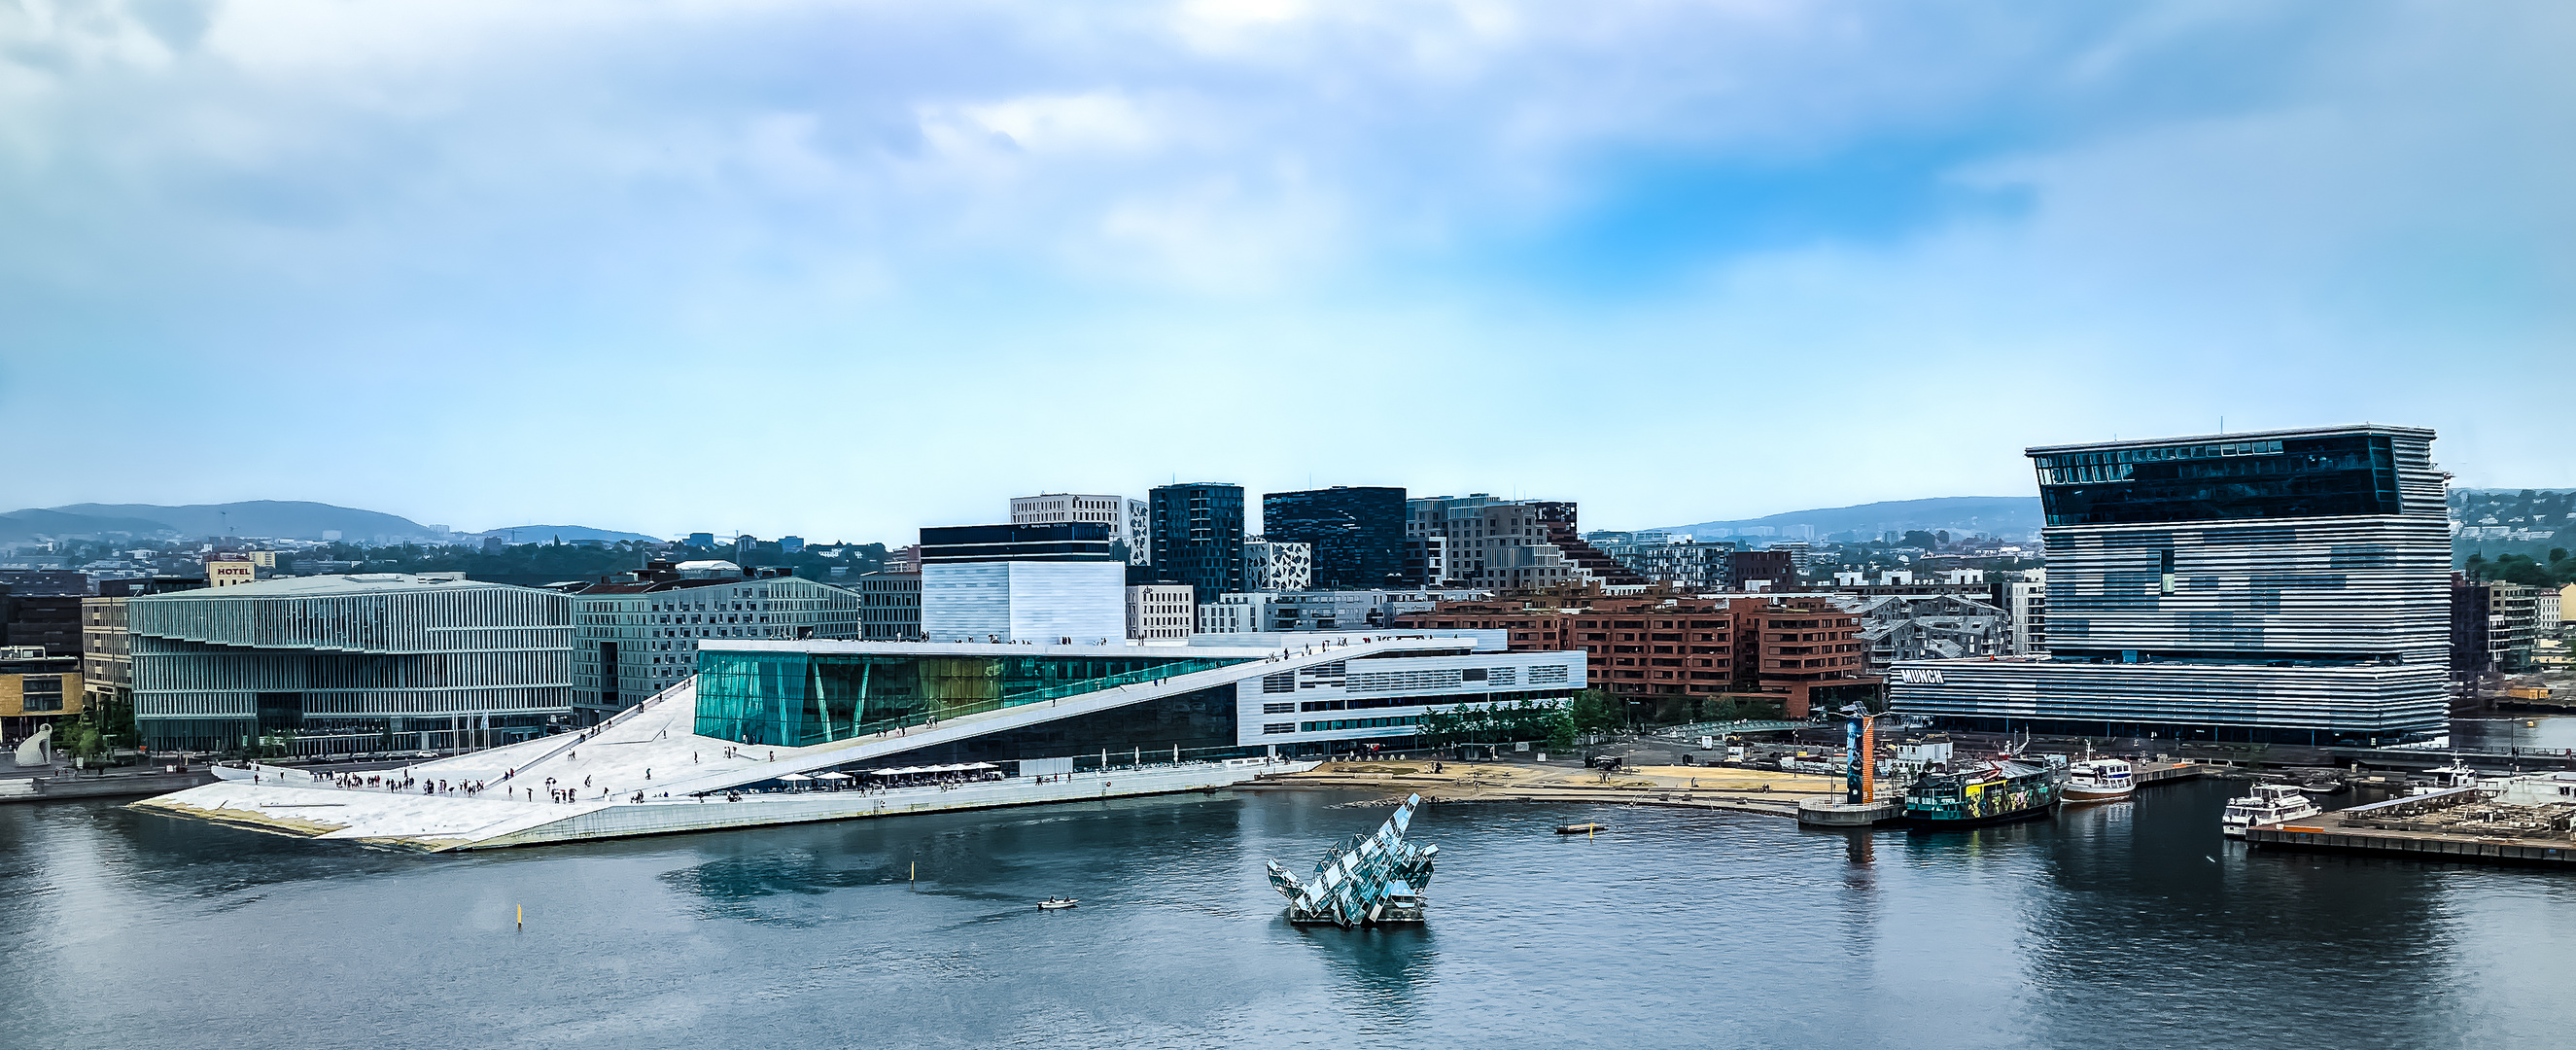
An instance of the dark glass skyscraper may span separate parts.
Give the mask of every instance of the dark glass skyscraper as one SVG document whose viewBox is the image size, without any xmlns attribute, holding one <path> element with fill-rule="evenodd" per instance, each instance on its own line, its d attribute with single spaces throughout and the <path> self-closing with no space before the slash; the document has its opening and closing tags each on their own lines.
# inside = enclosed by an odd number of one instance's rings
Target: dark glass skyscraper
<svg viewBox="0 0 2576 1050">
<path fill-rule="evenodd" d="M 1271 541 L 1308 543 L 1312 546 L 1314 587 L 1325 590 L 1400 587 L 1407 585 L 1405 536 L 1406 494 L 1402 488 L 1336 486 L 1328 489 L 1273 493 L 1264 496 L 1263 537 Z"/>
<path fill-rule="evenodd" d="M 1151 542 L 1155 573 L 1162 581 L 1192 585 L 1201 601 L 1213 601 L 1216 595 L 1244 590 L 1245 496 L 1240 485 L 1200 482 L 1155 487 L 1150 493 Z"/>
</svg>

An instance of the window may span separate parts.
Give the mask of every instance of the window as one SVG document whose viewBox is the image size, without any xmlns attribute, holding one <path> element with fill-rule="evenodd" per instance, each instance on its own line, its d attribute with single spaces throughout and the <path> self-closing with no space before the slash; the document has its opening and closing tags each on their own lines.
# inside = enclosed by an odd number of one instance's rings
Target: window
<svg viewBox="0 0 2576 1050">
<path fill-rule="evenodd" d="M 1296 711 L 1298 705 L 1294 703 L 1265 703 L 1262 708 L 1262 713 L 1267 714 L 1292 713 Z"/>
</svg>

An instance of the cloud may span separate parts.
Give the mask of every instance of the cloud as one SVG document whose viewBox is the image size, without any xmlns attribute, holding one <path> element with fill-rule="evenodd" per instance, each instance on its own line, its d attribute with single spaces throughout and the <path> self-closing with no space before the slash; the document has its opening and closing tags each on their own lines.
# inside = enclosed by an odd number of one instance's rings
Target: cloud
<svg viewBox="0 0 2576 1050">
<path fill-rule="evenodd" d="M 2041 440 L 2368 417 L 2444 426 L 2446 462 L 2501 483 L 2576 484 L 2538 432 L 2544 385 L 2513 381 L 2561 355 L 2571 330 L 2570 80 L 2554 53 L 2572 18 L 2551 5 L 1852 3 L 845 3 L 348 4 L 91 0 L 0 8 L 0 318 L 0 409 L 18 414 L 54 391 L 119 389 L 157 400 L 86 469 L 34 467 L 25 499 L 337 498 L 440 520 L 624 516 L 597 525 L 677 531 L 703 511 L 665 478 L 727 476 L 753 531 L 874 534 L 979 515 L 1018 487 L 1135 489 L 1171 472 L 1560 493 L 1606 524 L 1653 524 L 1882 497 L 2028 489 L 2017 448 Z M 260 449 L 303 449 L 332 427 L 389 429 L 377 471 L 322 471 L 298 455 L 211 477 L 168 464 L 205 432 Z M 1678 484 L 1657 456 L 1606 467 L 1596 448 L 1625 440 L 1703 442 L 1712 431 L 1745 436 Z M 708 426 L 609 426 L 603 405 L 645 418 L 656 397 L 721 400 Z M 225 381 L 287 409 L 253 414 L 196 392 Z M 803 485 L 818 461 L 843 464 L 830 491 Z M 1537 426 L 1560 440 L 1480 439 Z"/>
</svg>

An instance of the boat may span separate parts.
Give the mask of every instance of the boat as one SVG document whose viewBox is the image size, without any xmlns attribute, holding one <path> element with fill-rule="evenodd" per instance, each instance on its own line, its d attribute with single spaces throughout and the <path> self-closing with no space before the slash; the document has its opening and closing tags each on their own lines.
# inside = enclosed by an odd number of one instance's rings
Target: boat
<svg viewBox="0 0 2576 1050">
<path fill-rule="evenodd" d="M 1047 900 L 1038 903 L 1037 907 L 1043 910 L 1057 910 L 1073 908 L 1079 904 L 1079 900 L 1071 898 L 1052 897 Z"/>
<path fill-rule="evenodd" d="M 1977 760 L 1927 771 L 1904 791 L 1901 819 L 1916 827 L 1946 828 L 1976 826 L 2053 814 L 2062 800 L 2063 773 L 2046 763 L 2009 755 L 1995 759 Z"/>
<path fill-rule="evenodd" d="M 2128 798 L 2135 790 L 2134 769 L 2130 763 L 2116 759 L 2087 759 L 2071 764 L 2063 789 L 2064 798 L 2068 803 L 2110 801 Z"/>
<path fill-rule="evenodd" d="M 1607 825 L 1596 823 L 1585 823 L 1581 824 L 1568 824 L 1555 827 L 1555 834 L 1566 835 L 1590 834 L 1610 830 Z"/>
<path fill-rule="evenodd" d="M 2272 824 L 2314 816 L 2323 811 L 2294 784 L 2255 784 L 2250 795 L 2228 800 L 2222 819 L 2222 833 L 2229 837 L 2243 838 L 2249 827 Z"/>
<path fill-rule="evenodd" d="M 2427 769 L 2426 773 L 2436 779 L 2432 786 L 2419 786 L 2412 789 L 2409 795 L 2424 795 L 2477 786 L 2480 780 L 2477 772 L 2453 755 L 2451 765 Z"/>
<path fill-rule="evenodd" d="M 2343 792 L 2349 789 L 2349 785 L 2342 780 L 2329 777 L 2319 777 L 2306 780 L 2301 785 L 2302 791 L 2309 795 L 2334 794 Z"/>
</svg>

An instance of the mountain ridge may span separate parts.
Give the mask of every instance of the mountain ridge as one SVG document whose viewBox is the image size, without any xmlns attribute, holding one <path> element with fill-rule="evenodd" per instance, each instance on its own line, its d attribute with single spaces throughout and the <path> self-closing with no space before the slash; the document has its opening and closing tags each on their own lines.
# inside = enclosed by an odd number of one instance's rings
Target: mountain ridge
<svg viewBox="0 0 2576 1050">
<path fill-rule="evenodd" d="M 1941 530 L 2007 536 L 2036 535 L 2043 521 L 2038 496 L 1950 496 L 1799 510 L 1748 519 L 1719 520 L 1667 527 L 1665 531 L 1688 534 L 1699 540 L 1741 535 L 1771 535 L 1822 540 L 1839 533 L 1866 532 L 1872 537 L 1886 531 Z M 1748 533 L 1749 529 L 1770 529 L 1771 533 Z"/>
</svg>

